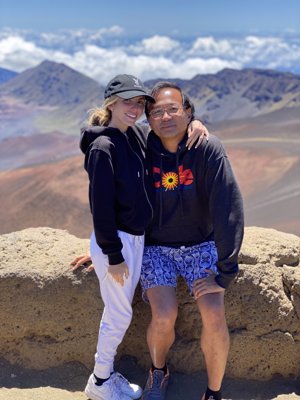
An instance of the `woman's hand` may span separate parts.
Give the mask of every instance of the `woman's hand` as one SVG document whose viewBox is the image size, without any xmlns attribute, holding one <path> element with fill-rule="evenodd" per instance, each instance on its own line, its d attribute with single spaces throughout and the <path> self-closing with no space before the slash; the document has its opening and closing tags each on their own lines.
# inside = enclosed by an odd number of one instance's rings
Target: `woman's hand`
<svg viewBox="0 0 300 400">
<path fill-rule="evenodd" d="M 121 263 L 114 265 L 109 265 L 108 270 L 108 272 L 111 276 L 114 281 L 118 283 L 122 286 L 124 286 L 125 280 L 126 279 L 129 277 L 129 272 L 128 267 L 125 261 Z"/>
<path fill-rule="evenodd" d="M 197 148 L 202 142 L 204 138 L 208 141 L 209 135 L 207 128 L 203 125 L 201 121 L 197 120 L 192 120 L 194 121 L 191 121 L 188 127 L 188 139 L 186 145 L 188 147 L 189 151 L 195 143 L 195 148 Z"/>
<path fill-rule="evenodd" d="M 79 255 L 69 264 L 74 267 L 71 269 L 74 271 L 80 267 L 83 266 L 83 267 L 87 267 L 87 271 L 90 272 L 94 270 L 94 265 L 90 263 L 92 262 L 92 261 L 90 256 L 85 254 L 86 255 Z"/>
</svg>

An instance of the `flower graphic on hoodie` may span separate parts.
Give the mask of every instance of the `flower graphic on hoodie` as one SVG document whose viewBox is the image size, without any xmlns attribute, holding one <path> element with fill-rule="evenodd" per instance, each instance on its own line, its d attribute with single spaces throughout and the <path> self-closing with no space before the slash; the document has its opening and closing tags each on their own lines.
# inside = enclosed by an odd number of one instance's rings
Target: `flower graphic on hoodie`
<svg viewBox="0 0 300 400">
<path fill-rule="evenodd" d="M 174 172 L 166 172 L 168 173 L 164 173 L 162 177 L 162 183 L 163 187 L 167 190 L 174 190 L 174 189 L 178 184 L 178 175 Z"/>
<path fill-rule="evenodd" d="M 194 178 L 193 174 L 191 169 L 184 169 L 181 164 L 178 169 L 178 173 L 173 171 L 165 172 L 161 171 L 160 167 L 153 167 L 154 186 L 158 189 L 162 186 L 166 190 L 164 191 L 178 189 L 180 185 L 182 189 L 190 188 L 193 186 Z"/>
</svg>

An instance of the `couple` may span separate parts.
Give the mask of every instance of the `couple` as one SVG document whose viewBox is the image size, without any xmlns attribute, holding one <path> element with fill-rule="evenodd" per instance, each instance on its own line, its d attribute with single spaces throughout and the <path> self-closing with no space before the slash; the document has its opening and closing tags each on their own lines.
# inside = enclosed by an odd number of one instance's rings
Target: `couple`
<svg viewBox="0 0 300 400">
<path fill-rule="evenodd" d="M 229 336 L 225 317 L 224 302 L 225 290 L 238 272 L 237 259 L 243 236 L 243 212 L 241 195 L 223 147 L 217 138 L 212 135 L 198 147 L 193 144 L 199 136 L 199 130 L 189 138 L 187 133 L 190 124 L 200 125 L 202 134 L 205 130 L 199 121 L 193 121 L 193 104 L 177 85 L 166 82 L 156 84 L 149 95 L 140 80 L 130 75 L 118 75 L 109 82 L 104 93 L 105 101 L 101 108 L 92 110 L 89 121 L 89 127 L 82 131 L 81 148 L 85 155 L 85 167 L 89 176 L 89 197 L 94 227 L 90 247 L 92 261 L 99 280 L 104 309 L 100 325 L 94 370 L 84 391 L 91 400 L 127 400 L 141 398 L 145 400 L 161 400 L 166 398 L 166 390 L 170 374 L 166 362 L 168 352 L 175 339 L 174 328 L 178 310 L 175 289 L 178 275 L 183 276 L 195 301 L 202 319 L 201 348 L 204 354 L 208 377 L 208 385 L 202 400 L 220 400 L 222 383 L 229 349 Z M 114 371 L 114 357 L 132 319 L 132 301 L 139 279 L 142 287 L 143 297 L 151 305 L 152 319 L 147 331 L 147 338 L 152 364 L 144 391 L 138 386 L 130 383 L 120 374 Z M 136 125 L 144 110 L 151 128 Z M 83 261 L 79 256 L 73 263 L 75 270 Z"/>
</svg>

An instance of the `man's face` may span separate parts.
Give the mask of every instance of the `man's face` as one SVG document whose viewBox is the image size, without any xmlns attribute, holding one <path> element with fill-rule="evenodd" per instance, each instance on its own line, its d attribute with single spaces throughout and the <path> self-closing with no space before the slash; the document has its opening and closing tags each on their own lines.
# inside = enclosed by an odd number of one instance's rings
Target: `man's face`
<svg viewBox="0 0 300 400">
<path fill-rule="evenodd" d="M 148 120 L 152 129 L 156 135 L 160 137 L 163 142 L 165 140 L 177 142 L 177 144 L 181 141 L 186 132 L 188 124 L 189 124 L 191 115 L 190 110 L 184 109 L 182 103 L 182 97 L 180 91 L 174 88 L 161 88 L 155 96 L 155 104 L 149 109 L 150 113 Z"/>
</svg>

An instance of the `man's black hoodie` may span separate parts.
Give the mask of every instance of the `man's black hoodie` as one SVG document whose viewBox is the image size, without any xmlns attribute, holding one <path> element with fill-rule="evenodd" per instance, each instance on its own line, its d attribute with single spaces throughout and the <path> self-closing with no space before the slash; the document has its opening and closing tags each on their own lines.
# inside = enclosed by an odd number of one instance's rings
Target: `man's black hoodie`
<svg viewBox="0 0 300 400">
<path fill-rule="evenodd" d="M 143 235 L 146 227 L 152 218 L 153 212 L 146 190 L 148 184 L 147 169 L 145 165 L 145 137 L 141 129 L 129 127 L 126 134 L 115 128 L 97 127 L 82 128 L 80 146 L 85 156 L 85 167 L 89 176 L 89 198 L 97 244 L 108 257 L 109 265 L 120 264 L 124 259 L 122 255 L 122 244 L 118 234 L 118 229 L 134 235 Z"/>
<path fill-rule="evenodd" d="M 208 142 L 204 142 L 196 149 L 187 150 L 186 146 L 187 134 L 179 145 L 176 153 L 171 153 L 164 148 L 161 141 L 154 133 L 150 132 L 147 143 L 147 152 L 154 176 L 154 185 L 156 189 L 154 214 L 154 218 L 146 232 L 146 245 L 156 245 L 176 247 L 184 245 L 189 246 L 208 241 L 214 240 L 218 251 L 218 268 L 219 274 L 216 278 L 217 283 L 226 289 L 238 271 L 238 253 L 240 249 L 243 237 L 243 208 L 241 194 L 230 165 L 229 161 L 219 140 L 211 134 Z"/>
</svg>

